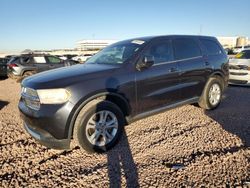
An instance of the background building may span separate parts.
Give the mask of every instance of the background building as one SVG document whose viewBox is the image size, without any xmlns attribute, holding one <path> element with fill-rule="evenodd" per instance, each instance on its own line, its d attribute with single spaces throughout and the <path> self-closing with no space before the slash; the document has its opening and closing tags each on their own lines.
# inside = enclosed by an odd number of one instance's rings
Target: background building
<svg viewBox="0 0 250 188">
<path fill-rule="evenodd" d="M 98 50 L 102 49 L 111 44 L 116 42 L 116 40 L 82 40 L 77 42 L 77 49 L 81 51 L 90 50 Z"/>
<path fill-rule="evenodd" d="M 248 37 L 241 36 L 237 36 L 235 37 L 217 37 L 217 38 L 222 45 L 222 46 L 226 48 L 230 48 L 240 46 L 244 46 L 249 44 L 249 42 Z"/>
</svg>

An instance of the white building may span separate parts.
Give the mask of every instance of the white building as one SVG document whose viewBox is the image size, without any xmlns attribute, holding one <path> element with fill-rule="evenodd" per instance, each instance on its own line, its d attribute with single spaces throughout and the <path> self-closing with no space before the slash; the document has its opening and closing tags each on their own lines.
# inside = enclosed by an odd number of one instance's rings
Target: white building
<svg viewBox="0 0 250 188">
<path fill-rule="evenodd" d="M 234 37 L 217 37 L 218 41 L 220 42 L 223 47 L 227 47 L 232 48 L 230 47 L 235 47 L 237 43 L 238 36 Z"/>
<path fill-rule="evenodd" d="M 82 40 L 77 42 L 77 49 L 82 51 L 83 50 L 97 50 L 102 49 L 111 44 L 116 42 L 116 40 Z"/>
<path fill-rule="evenodd" d="M 248 37 L 240 36 L 236 36 L 234 37 L 217 37 L 218 41 L 220 42 L 222 46 L 229 48 L 235 47 L 238 46 L 243 46 L 248 45 L 249 41 Z"/>
</svg>

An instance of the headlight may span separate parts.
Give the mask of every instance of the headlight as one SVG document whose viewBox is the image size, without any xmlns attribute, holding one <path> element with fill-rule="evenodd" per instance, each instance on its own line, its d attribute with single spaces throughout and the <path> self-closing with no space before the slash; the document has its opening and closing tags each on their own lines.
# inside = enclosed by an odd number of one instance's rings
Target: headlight
<svg viewBox="0 0 250 188">
<path fill-rule="evenodd" d="M 40 108 L 40 103 L 38 95 L 36 91 L 37 90 L 34 90 L 30 88 L 28 88 L 22 87 L 21 94 L 23 100 L 26 105 L 27 106 L 32 109 L 35 110 L 39 110 Z"/>
<path fill-rule="evenodd" d="M 71 95 L 69 91 L 65 89 L 40 89 L 42 90 L 37 90 L 37 93 L 39 97 L 41 105 L 42 104 L 59 104 L 64 103 L 68 101 Z"/>
</svg>

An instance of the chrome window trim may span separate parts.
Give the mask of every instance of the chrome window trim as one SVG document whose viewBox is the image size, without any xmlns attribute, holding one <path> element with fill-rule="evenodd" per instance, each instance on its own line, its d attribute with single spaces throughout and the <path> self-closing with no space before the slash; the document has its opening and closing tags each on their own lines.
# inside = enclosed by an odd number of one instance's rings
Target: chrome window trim
<svg viewBox="0 0 250 188">
<path fill-rule="evenodd" d="M 188 58 L 177 60 L 165 62 L 158 63 L 153 65 L 154 66 L 162 65 L 167 64 L 175 63 L 183 61 L 191 60 L 201 58 L 204 56 L 195 56 L 197 57 Z"/>
</svg>

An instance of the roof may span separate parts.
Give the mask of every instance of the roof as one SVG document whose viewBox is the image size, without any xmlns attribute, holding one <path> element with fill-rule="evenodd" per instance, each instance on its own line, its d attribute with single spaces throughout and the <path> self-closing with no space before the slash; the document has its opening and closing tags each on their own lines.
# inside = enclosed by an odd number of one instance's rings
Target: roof
<svg viewBox="0 0 250 188">
<path fill-rule="evenodd" d="M 133 40 L 138 40 L 149 41 L 154 39 L 158 39 L 170 37 L 170 38 L 173 37 L 183 37 L 198 38 L 202 38 L 213 39 L 213 40 L 217 38 L 210 36 L 194 35 L 160 35 L 158 36 L 148 36 L 135 38 L 124 40 L 122 41 Z"/>
</svg>

